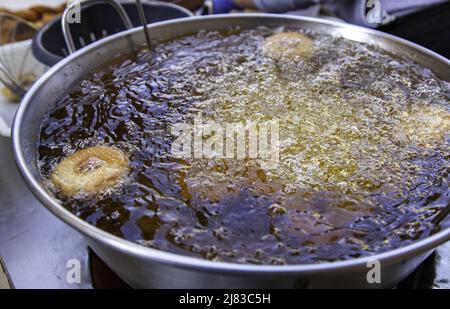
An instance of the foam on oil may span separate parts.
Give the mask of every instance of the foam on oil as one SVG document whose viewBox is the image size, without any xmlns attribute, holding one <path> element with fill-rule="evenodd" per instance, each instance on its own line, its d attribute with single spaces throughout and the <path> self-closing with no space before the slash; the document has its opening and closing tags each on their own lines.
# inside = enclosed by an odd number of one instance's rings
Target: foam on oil
<svg viewBox="0 0 450 309">
<path fill-rule="evenodd" d="M 274 60 L 264 56 L 261 48 L 266 36 L 285 30 L 261 28 L 252 30 L 219 32 L 202 32 L 158 44 L 152 52 L 141 51 L 121 57 L 97 73 L 80 82 L 79 86 L 50 110 L 42 125 L 39 152 L 42 174 L 45 179 L 61 159 L 78 150 L 99 144 L 114 145 L 129 154 L 132 173 L 121 185 L 99 196 L 80 196 L 68 199 L 49 186 L 67 208 L 94 225 L 124 238 L 158 249 L 215 260 L 262 264 L 295 264 L 347 259 L 389 250 L 427 236 L 433 228 L 430 220 L 449 202 L 448 187 L 450 112 L 450 87 L 427 70 L 406 59 L 400 59 L 374 47 L 324 35 L 306 33 L 315 40 L 315 54 L 308 59 Z M 170 133 L 172 124 L 190 121 L 200 112 L 205 120 L 221 124 L 251 121 L 258 122 L 277 121 L 280 126 L 280 161 L 277 169 L 264 170 L 253 160 L 176 159 L 169 152 L 174 138 Z"/>
</svg>

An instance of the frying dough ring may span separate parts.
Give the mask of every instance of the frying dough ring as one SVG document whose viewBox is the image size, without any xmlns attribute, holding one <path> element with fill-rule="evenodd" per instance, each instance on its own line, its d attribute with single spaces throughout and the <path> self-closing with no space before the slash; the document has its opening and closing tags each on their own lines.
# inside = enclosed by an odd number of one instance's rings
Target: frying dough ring
<svg viewBox="0 0 450 309">
<path fill-rule="evenodd" d="M 127 156 L 120 150 L 112 147 L 100 146 L 96 146 L 80 150 L 62 160 L 57 166 L 50 178 L 51 181 L 64 195 L 71 196 L 81 192 L 91 194 L 98 194 L 108 188 L 114 187 L 128 172 L 129 168 L 129 161 Z"/>
<path fill-rule="evenodd" d="M 441 140 L 449 136 L 450 126 L 450 113 L 446 110 L 440 107 L 430 106 L 428 108 L 424 108 L 418 111 L 416 111 L 408 115 L 403 121 L 400 126 L 400 133 L 406 137 L 404 138 L 411 138 L 426 144 L 432 141 Z"/>
<path fill-rule="evenodd" d="M 271 58 L 275 60 L 280 60 L 287 59 L 287 60 L 299 58 L 304 59 L 308 59 L 313 55 L 314 49 L 314 40 L 304 34 L 296 32 L 282 32 L 270 36 L 266 38 L 263 44 L 262 49 L 264 55 Z"/>
</svg>

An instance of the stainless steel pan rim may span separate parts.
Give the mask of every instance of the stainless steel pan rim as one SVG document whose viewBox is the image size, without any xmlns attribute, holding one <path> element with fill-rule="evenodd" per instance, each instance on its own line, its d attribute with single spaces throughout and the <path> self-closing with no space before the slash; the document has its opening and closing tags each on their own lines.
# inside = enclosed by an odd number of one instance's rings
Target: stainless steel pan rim
<svg viewBox="0 0 450 309">
<path fill-rule="evenodd" d="M 34 95 L 38 92 L 42 85 L 54 74 L 59 71 L 68 63 L 77 58 L 81 57 L 86 51 L 93 50 L 106 43 L 139 31 L 139 27 L 110 36 L 90 45 L 76 52 L 57 64 L 36 82 L 24 98 L 16 114 L 13 125 L 12 145 L 17 165 L 30 189 L 43 205 L 60 219 L 87 237 L 127 255 L 150 260 L 155 262 L 180 268 L 187 268 L 193 270 L 206 270 L 213 273 L 250 273 L 255 275 L 286 274 L 309 274 L 330 273 L 336 271 L 348 271 L 365 268 L 368 262 L 375 260 L 380 261 L 383 266 L 399 263 L 409 258 L 432 250 L 450 239 L 450 227 L 429 237 L 406 246 L 383 253 L 365 257 L 348 260 L 314 264 L 286 265 L 255 265 L 208 261 L 198 258 L 179 255 L 142 246 L 110 234 L 94 226 L 79 218 L 60 205 L 58 201 L 42 187 L 27 166 L 21 144 L 21 132 L 22 120 Z M 188 23 L 200 19 L 206 19 L 212 22 L 218 19 L 237 18 L 267 18 L 309 21 L 354 30 L 350 36 L 361 35 L 370 34 L 411 47 L 450 66 L 449 60 L 425 48 L 413 43 L 379 31 L 346 24 L 338 22 L 306 17 L 288 16 L 282 16 L 274 14 L 261 14 L 233 14 L 202 17 L 191 17 L 157 23 L 149 25 L 149 29 L 174 24 Z"/>
</svg>

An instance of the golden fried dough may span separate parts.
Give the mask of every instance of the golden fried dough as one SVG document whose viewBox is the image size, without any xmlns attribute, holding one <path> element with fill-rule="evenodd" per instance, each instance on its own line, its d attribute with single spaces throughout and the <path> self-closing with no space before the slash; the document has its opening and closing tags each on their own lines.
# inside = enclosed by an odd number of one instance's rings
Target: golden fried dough
<svg viewBox="0 0 450 309">
<path fill-rule="evenodd" d="M 51 182 L 64 194 L 68 196 L 72 196 L 81 192 L 91 194 L 98 194 L 108 188 L 114 187 L 129 171 L 129 161 L 127 156 L 120 150 L 112 147 L 100 146 L 93 147 L 80 150 L 64 159 L 59 163 L 50 178 Z"/>
<path fill-rule="evenodd" d="M 311 57 L 314 51 L 314 41 L 309 37 L 304 34 L 296 32 L 282 32 L 270 36 L 266 38 L 262 48 L 264 55 L 273 59 L 277 60 L 301 58 L 302 59 L 307 59 Z"/>
<path fill-rule="evenodd" d="M 441 107 L 429 106 L 411 114 L 402 122 L 400 126 L 402 134 L 409 138 L 414 138 L 424 143 L 427 143 L 434 140 L 441 140 L 447 134 L 450 132 L 450 113 Z"/>
</svg>

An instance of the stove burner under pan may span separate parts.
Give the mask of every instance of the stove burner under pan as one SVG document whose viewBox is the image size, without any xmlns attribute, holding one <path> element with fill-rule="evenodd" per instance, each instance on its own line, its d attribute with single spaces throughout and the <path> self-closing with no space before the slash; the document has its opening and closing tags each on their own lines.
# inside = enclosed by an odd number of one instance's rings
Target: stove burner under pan
<svg viewBox="0 0 450 309">
<path fill-rule="evenodd" d="M 89 252 L 93 287 L 96 289 L 131 289 L 131 287 L 124 282 L 91 250 L 89 248 Z M 435 275 L 435 261 L 436 257 L 433 253 L 429 258 L 424 261 L 415 271 L 404 280 L 398 284 L 397 289 L 429 289 L 433 287 Z"/>
</svg>

